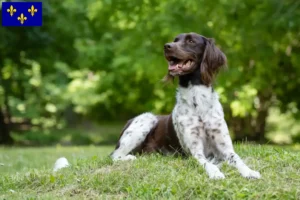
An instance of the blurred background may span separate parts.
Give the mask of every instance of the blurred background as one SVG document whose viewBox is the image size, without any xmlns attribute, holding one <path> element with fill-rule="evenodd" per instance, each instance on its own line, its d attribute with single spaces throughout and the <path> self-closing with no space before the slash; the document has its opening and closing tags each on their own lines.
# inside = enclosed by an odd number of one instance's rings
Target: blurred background
<svg viewBox="0 0 300 200">
<path fill-rule="evenodd" d="M 189 0 L 85 0 L 43 1 L 43 27 L 0 27 L 0 144 L 28 145 L 35 146 L 62 144 L 60 145 L 114 144 L 126 120 L 145 111 L 151 111 L 157 114 L 169 114 L 174 106 L 176 83 L 165 86 L 161 81 L 167 71 L 167 64 L 163 56 L 163 45 L 172 40 L 178 34 L 184 32 L 196 32 L 215 39 L 216 43 L 228 57 L 228 69 L 220 72 L 214 87 L 219 92 L 231 133 L 234 141 L 253 141 L 261 143 L 289 144 L 300 142 L 300 0 Z"/>
</svg>

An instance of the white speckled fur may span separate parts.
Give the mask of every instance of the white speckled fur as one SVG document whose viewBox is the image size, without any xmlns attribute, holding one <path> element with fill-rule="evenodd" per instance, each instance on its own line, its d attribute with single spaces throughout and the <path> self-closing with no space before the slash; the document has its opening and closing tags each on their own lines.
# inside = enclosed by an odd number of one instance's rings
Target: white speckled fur
<svg viewBox="0 0 300 200">
<path fill-rule="evenodd" d="M 260 178 L 259 172 L 254 171 L 244 164 L 244 163 L 234 151 L 227 125 L 224 119 L 224 115 L 222 107 L 219 101 L 218 94 L 213 91 L 212 87 L 207 87 L 203 85 L 198 85 L 194 86 L 190 85 L 187 88 L 179 87 L 177 94 L 177 102 L 173 111 L 172 116 L 175 130 L 179 139 L 180 143 L 185 150 L 193 155 L 205 169 L 209 177 L 213 179 L 222 179 L 226 177 L 224 175 L 215 164 L 219 163 L 221 161 L 225 160 L 232 166 L 236 167 L 243 177 L 250 178 Z M 213 155 L 213 159 L 209 162 L 208 157 Z"/>
<path fill-rule="evenodd" d="M 177 93 L 177 102 L 172 113 L 173 124 L 181 145 L 184 150 L 198 160 L 200 164 L 204 167 L 209 177 L 213 179 L 222 179 L 226 177 L 224 175 L 219 169 L 216 164 L 220 164 L 220 162 L 225 160 L 231 165 L 237 168 L 242 176 L 248 178 L 260 178 L 259 172 L 251 170 L 240 158 L 234 151 L 227 125 L 225 121 L 222 107 L 219 101 L 218 94 L 213 91 L 212 87 L 207 87 L 203 85 L 190 85 L 186 88 L 179 86 Z M 145 113 L 136 117 L 124 132 L 119 141 L 120 143 L 119 147 L 113 152 L 111 156 L 114 161 L 123 160 L 133 160 L 137 158 L 129 153 L 142 143 L 146 138 L 151 129 L 156 126 L 158 120 L 156 116 L 150 113 Z"/>
</svg>

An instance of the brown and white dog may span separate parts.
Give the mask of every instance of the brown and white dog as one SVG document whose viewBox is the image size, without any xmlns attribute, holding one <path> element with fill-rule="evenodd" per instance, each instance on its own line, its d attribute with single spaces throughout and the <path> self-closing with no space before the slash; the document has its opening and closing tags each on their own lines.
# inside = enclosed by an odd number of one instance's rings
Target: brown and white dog
<svg viewBox="0 0 300 200">
<path fill-rule="evenodd" d="M 260 173 L 249 168 L 234 151 L 228 128 L 224 118 L 224 113 L 217 94 L 212 87 L 212 83 L 216 74 L 221 67 L 226 65 L 226 57 L 222 51 L 216 47 L 212 39 L 193 33 L 184 33 L 177 36 L 173 42 L 164 45 L 165 58 L 168 60 L 168 73 L 167 78 L 179 77 L 179 85 L 177 91 L 176 104 L 171 114 L 166 116 L 158 116 L 151 113 L 144 113 L 128 121 L 123 130 L 116 148 L 111 156 L 114 161 L 121 160 L 132 160 L 136 158 L 133 153 L 148 153 L 152 152 L 171 153 L 191 154 L 205 169 L 209 177 L 213 179 L 221 179 L 225 178 L 224 174 L 220 171 L 216 164 L 226 161 L 231 165 L 237 168 L 241 175 L 246 178 L 261 178 Z"/>
</svg>

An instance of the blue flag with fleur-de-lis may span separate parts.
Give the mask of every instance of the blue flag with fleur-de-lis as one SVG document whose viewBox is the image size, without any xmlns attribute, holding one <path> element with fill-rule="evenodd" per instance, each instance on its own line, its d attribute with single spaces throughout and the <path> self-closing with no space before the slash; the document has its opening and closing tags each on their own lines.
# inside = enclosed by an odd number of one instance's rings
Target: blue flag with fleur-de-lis
<svg viewBox="0 0 300 200">
<path fill-rule="evenodd" d="M 42 26 L 42 2 L 2 2 L 2 26 Z"/>
</svg>

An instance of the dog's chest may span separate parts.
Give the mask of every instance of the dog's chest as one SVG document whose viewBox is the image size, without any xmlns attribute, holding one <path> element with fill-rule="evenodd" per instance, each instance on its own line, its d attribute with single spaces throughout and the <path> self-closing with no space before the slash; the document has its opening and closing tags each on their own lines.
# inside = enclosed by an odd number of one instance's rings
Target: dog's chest
<svg viewBox="0 0 300 200">
<path fill-rule="evenodd" d="M 184 115 L 189 116 L 197 116 L 201 118 L 201 120 L 204 120 L 209 111 L 213 108 L 218 100 L 218 96 L 213 90 L 211 87 L 201 86 L 203 85 L 194 86 L 190 85 L 190 86 L 186 88 L 180 87 L 178 88 L 177 95 L 177 100 L 175 108 L 175 112 L 180 116 Z"/>
<path fill-rule="evenodd" d="M 186 88 L 179 87 L 177 93 L 177 101 L 172 114 L 174 128 L 175 130 L 181 145 L 185 150 L 189 149 L 188 146 L 192 145 L 195 140 L 204 139 L 206 133 L 203 133 L 204 127 L 203 123 L 209 124 L 212 115 L 218 107 L 218 95 L 213 91 L 211 87 L 201 86 L 190 86 Z"/>
</svg>

